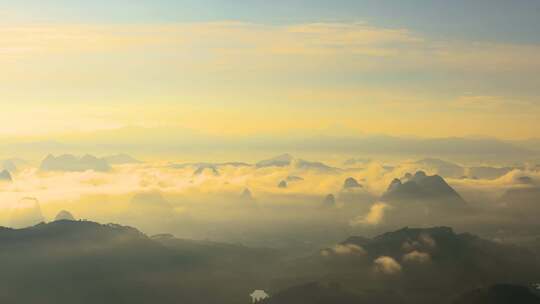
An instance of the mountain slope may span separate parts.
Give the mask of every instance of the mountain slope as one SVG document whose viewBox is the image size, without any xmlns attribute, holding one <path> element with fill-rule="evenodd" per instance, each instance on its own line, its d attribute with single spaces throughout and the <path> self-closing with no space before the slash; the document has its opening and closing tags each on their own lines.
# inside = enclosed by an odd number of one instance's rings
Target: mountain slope
<svg viewBox="0 0 540 304">
<path fill-rule="evenodd" d="M 484 288 L 476 289 L 465 293 L 451 303 L 454 304 L 512 304 L 516 303 L 523 304 L 540 304 L 540 297 L 529 289 L 527 287 L 507 284 L 499 284 Z"/>
<path fill-rule="evenodd" d="M 173 239 L 166 241 L 150 238 L 133 228 L 116 225 L 104 225 L 82 221 L 57 221 L 23 229 L 0 228 L 0 281 L 0 303 L 45 303 L 49 304 L 100 303 L 242 303 L 249 292 L 258 287 L 264 277 L 256 275 L 258 261 L 248 256 L 264 256 L 265 250 L 255 251 L 241 246 L 198 243 Z"/>
</svg>

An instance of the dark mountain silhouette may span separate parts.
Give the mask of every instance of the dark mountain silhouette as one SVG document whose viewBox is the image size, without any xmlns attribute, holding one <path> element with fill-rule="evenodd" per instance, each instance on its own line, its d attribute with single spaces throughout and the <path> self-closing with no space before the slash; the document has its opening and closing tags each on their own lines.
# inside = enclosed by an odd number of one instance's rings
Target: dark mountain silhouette
<svg viewBox="0 0 540 304">
<path fill-rule="evenodd" d="M 288 186 L 287 181 L 283 180 L 279 182 L 278 187 L 279 188 L 286 189 Z"/>
<path fill-rule="evenodd" d="M 45 171 L 57 171 L 80 172 L 90 170 L 101 172 L 106 172 L 111 170 L 110 166 L 106 160 L 97 158 L 97 157 L 90 155 L 86 155 L 80 158 L 69 154 L 67 154 L 56 157 L 52 155 L 48 155 L 41 163 L 40 170 Z"/>
<path fill-rule="evenodd" d="M 0 303 L 44 303 L 48 304 L 95 303 L 190 303 L 229 304 L 242 303 L 249 292 L 258 286 L 265 284 L 259 274 L 269 267 L 273 267 L 276 254 L 268 249 L 253 249 L 237 245 L 175 239 L 171 236 L 150 238 L 133 228 L 112 224 L 104 225 L 83 221 L 57 221 L 22 229 L 0 228 L 0 258 L 2 262 Z"/>
<path fill-rule="evenodd" d="M 491 286 L 473 290 L 465 293 L 451 303 L 454 304 L 526 304 L 540 304 L 540 297 L 528 288 L 524 286 L 505 284 L 498 284 Z"/>
<path fill-rule="evenodd" d="M 433 228 L 405 228 L 370 238 L 360 236 L 352 237 L 309 258 L 297 260 L 292 268 L 296 276 L 304 277 L 304 282 L 325 282 L 324 284 L 336 284 L 346 290 L 354 291 L 355 295 L 360 298 L 354 303 L 430 303 L 449 303 L 458 296 L 471 289 L 471 286 L 486 286 L 504 282 L 533 282 L 537 276 L 540 266 L 533 252 L 517 246 L 492 242 L 467 233 L 459 234 L 448 227 L 435 227 Z M 391 263 L 392 269 L 383 268 L 386 263 Z M 307 291 L 303 296 L 309 299 L 311 291 Z M 302 299 L 302 292 L 293 298 Z"/>
<path fill-rule="evenodd" d="M 526 282 L 536 278 L 539 269 L 533 255 L 520 248 L 487 241 L 469 234 L 457 234 L 449 227 L 423 228 L 406 228 L 383 234 L 373 238 L 352 237 L 335 247 L 338 254 L 324 257 L 284 259 L 279 252 L 269 249 L 205 241 L 178 239 L 168 233 L 149 237 L 134 228 L 112 224 L 104 225 L 92 222 L 62 220 L 23 229 L 0 228 L 0 260 L 2 264 L 0 298 L 1 303 L 37 303 L 58 304 L 85 303 L 192 303 L 225 304 L 246 303 L 249 293 L 260 287 L 270 291 L 271 298 L 262 303 L 296 304 L 309 303 L 324 304 L 371 303 L 392 304 L 441 303 L 441 299 L 450 301 L 463 294 L 469 299 L 467 292 L 473 286 L 489 286 L 501 281 L 514 282 Z M 402 267 L 399 274 L 383 274 L 374 270 L 373 261 L 382 256 L 391 258 Z"/>
<path fill-rule="evenodd" d="M 471 247 L 470 244 L 476 242 L 483 242 L 483 240 L 468 234 L 456 234 L 452 228 L 446 227 L 420 228 L 406 228 L 382 234 L 373 238 L 369 238 L 358 236 L 351 237 L 341 244 L 353 244 L 364 248 L 372 257 L 385 256 L 395 257 L 399 261 L 401 255 L 411 249 L 429 252 L 435 250 L 438 254 L 452 256 L 456 251 L 460 251 L 460 247 L 466 249 Z M 407 250 L 406 246 L 408 242 L 412 247 Z"/>
<path fill-rule="evenodd" d="M 449 202 L 461 205 L 465 204 L 464 200 L 453 188 L 449 186 L 443 178 L 438 175 L 428 176 L 422 171 L 418 171 L 415 175 L 403 182 L 399 179 L 394 179 L 389 186 L 387 190 L 380 199 L 386 202 L 428 201 L 443 202 Z"/>
</svg>

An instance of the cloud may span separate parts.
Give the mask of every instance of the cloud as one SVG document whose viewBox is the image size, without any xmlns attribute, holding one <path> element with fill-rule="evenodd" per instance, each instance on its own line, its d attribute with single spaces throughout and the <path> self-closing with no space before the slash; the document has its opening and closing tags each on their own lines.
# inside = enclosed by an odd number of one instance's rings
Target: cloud
<svg viewBox="0 0 540 304">
<path fill-rule="evenodd" d="M 421 252 L 416 250 L 411 252 L 404 255 L 402 259 L 404 262 L 421 263 L 429 262 L 431 259 L 431 257 L 429 253 L 427 253 Z"/>
<path fill-rule="evenodd" d="M 329 249 L 326 249 L 321 251 L 321 255 L 326 256 L 334 255 L 343 256 L 365 256 L 368 254 L 367 253 L 363 247 L 353 244 L 339 244 Z"/>
<path fill-rule="evenodd" d="M 350 223 L 351 226 L 366 225 L 378 225 L 383 220 L 384 216 L 386 210 L 391 207 L 387 204 L 382 202 L 378 202 L 373 204 L 367 214 L 362 216 L 359 216 L 351 220 Z"/>
<path fill-rule="evenodd" d="M 402 266 L 394 259 L 390 257 L 386 256 L 383 256 L 379 257 L 374 261 L 375 269 L 378 272 L 389 275 L 400 273 L 402 269 Z"/>
<path fill-rule="evenodd" d="M 500 112 L 521 114 L 526 109 L 529 111 L 538 111 L 539 109 L 537 104 L 529 100 L 512 97 L 499 96 L 479 95 L 465 95 L 457 98 L 452 104 L 455 108 L 467 111 L 474 111 L 486 114 L 495 114 Z"/>
<path fill-rule="evenodd" d="M 419 241 L 426 246 L 430 248 L 435 248 L 436 246 L 436 242 L 430 235 L 426 234 L 421 234 L 419 237 Z"/>
</svg>

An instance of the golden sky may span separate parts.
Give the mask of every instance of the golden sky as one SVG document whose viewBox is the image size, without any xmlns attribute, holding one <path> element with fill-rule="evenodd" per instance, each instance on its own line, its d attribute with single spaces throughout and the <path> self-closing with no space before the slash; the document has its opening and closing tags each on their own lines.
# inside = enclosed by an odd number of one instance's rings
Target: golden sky
<svg viewBox="0 0 540 304">
<path fill-rule="evenodd" d="M 0 91 L 2 103 L 0 135 L 12 137 L 46 137 L 80 134 L 131 127 L 192 129 L 203 133 L 235 135 L 345 132 L 352 133 L 378 133 L 429 137 L 483 135 L 509 139 L 537 137 L 540 129 L 538 94 L 540 62 L 540 44 L 436 37 L 402 27 L 383 27 L 364 22 L 341 21 L 307 22 L 280 24 L 239 21 L 207 21 L 162 23 L 34 22 L 12 21 L 2 23 L 0 30 Z"/>
</svg>

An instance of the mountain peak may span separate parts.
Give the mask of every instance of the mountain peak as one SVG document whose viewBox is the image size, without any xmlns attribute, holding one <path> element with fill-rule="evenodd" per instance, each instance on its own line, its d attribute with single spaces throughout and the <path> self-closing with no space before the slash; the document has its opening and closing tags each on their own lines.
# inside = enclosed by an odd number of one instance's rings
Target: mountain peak
<svg viewBox="0 0 540 304">
<path fill-rule="evenodd" d="M 351 177 L 348 177 L 344 182 L 343 189 L 348 189 L 361 188 L 362 186 L 362 185 L 358 183 L 358 182 L 355 178 Z"/>
<path fill-rule="evenodd" d="M 0 181 L 10 182 L 12 181 L 12 177 L 9 171 L 8 170 L 4 170 L 0 172 Z"/>
<path fill-rule="evenodd" d="M 461 203 L 465 203 L 462 197 L 439 175 L 428 176 L 424 171 L 417 171 L 412 178 L 404 182 L 398 179 L 394 179 L 389 186 L 387 191 L 383 195 L 381 199 L 386 202 L 407 201 L 436 201 L 440 200 L 457 202 Z"/>
</svg>

